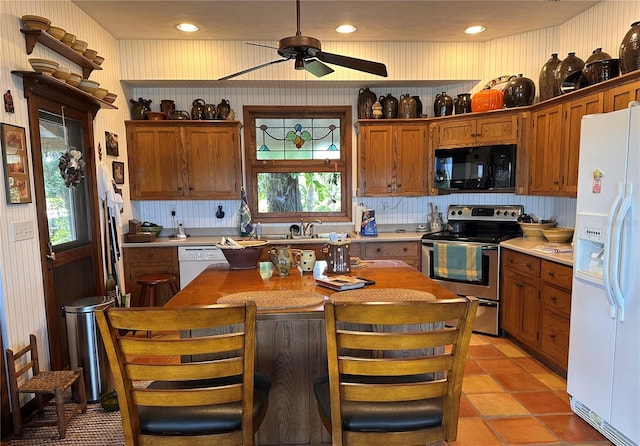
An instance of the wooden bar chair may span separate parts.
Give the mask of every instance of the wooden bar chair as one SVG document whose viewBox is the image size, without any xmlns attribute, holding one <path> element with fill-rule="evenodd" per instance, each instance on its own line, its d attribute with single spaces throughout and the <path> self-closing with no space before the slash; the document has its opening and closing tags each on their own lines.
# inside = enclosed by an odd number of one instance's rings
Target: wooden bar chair
<svg viewBox="0 0 640 446">
<path fill-rule="evenodd" d="M 344 303 L 331 301 L 325 304 L 325 314 L 328 360 L 328 376 L 321 377 L 313 384 L 321 420 L 332 436 L 332 445 L 389 446 L 423 445 L 441 441 L 453 442 L 456 438 L 463 373 L 478 302 L 475 297 L 442 300 L 393 302 Z M 457 321 L 455 327 L 445 326 L 444 321 Z M 423 352 L 433 348 L 436 353 L 428 355 Z"/>
<path fill-rule="evenodd" d="M 140 299 L 139 306 L 148 306 L 152 307 L 156 305 L 156 291 L 159 286 L 168 286 L 172 296 L 178 293 L 177 279 L 174 274 L 166 273 L 150 273 L 137 276 L 136 281 L 137 284 L 141 285 Z"/>
<path fill-rule="evenodd" d="M 266 413 L 270 383 L 267 377 L 255 371 L 255 341 L 256 307 L 254 302 L 236 305 L 215 305 L 208 307 L 172 309 L 168 308 L 111 308 L 95 314 L 115 381 L 126 446 L 149 445 L 179 445 L 214 444 L 218 446 L 254 445 L 254 436 Z M 134 331 L 152 331 L 157 330 L 172 331 L 177 334 L 147 338 L 128 334 Z"/>
<path fill-rule="evenodd" d="M 14 429 L 17 436 L 21 434 L 23 423 L 20 402 L 20 394 L 35 394 L 37 409 L 34 415 L 42 414 L 44 408 L 43 399 L 44 395 L 54 395 L 57 417 L 56 422 L 33 422 L 32 426 L 44 426 L 57 425 L 60 439 L 65 438 L 67 425 L 72 417 L 79 411 L 86 413 L 87 403 L 83 372 L 81 367 L 75 370 L 51 371 L 40 371 L 36 336 L 30 333 L 30 341 L 29 345 L 15 353 L 10 348 L 5 351 L 9 380 L 9 388 Z M 72 406 L 68 414 L 65 414 L 65 406 L 70 406 L 65 401 L 65 393 L 71 386 L 75 387 L 76 402 Z"/>
</svg>

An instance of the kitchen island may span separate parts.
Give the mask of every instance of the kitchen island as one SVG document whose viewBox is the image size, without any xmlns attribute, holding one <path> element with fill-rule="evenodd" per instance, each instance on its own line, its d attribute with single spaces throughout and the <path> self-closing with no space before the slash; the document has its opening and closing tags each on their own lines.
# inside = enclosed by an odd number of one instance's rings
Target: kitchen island
<svg viewBox="0 0 640 446">
<path fill-rule="evenodd" d="M 256 363 L 257 369 L 269 376 L 272 382 L 268 412 L 258 432 L 258 445 L 315 445 L 330 442 L 330 437 L 322 425 L 316 406 L 312 383 L 327 370 L 326 347 L 322 303 L 304 307 L 269 310 L 258 308 Z M 294 268 L 289 276 L 277 276 L 268 262 L 261 262 L 258 268 L 243 270 L 231 270 L 227 267 L 213 265 L 209 267 L 164 306 L 171 307 L 187 307 L 216 304 L 222 296 L 251 291 L 271 291 L 284 293 L 299 292 L 301 296 L 321 295 L 322 300 L 328 300 L 335 291 L 315 285 L 314 276 L 322 273 L 326 262 L 318 261 L 313 273 L 301 273 Z M 350 275 L 365 277 L 376 282 L 370 289 L 389 288 L 403 288 L 424 291 L 432 294 L 437 298 L 456 298 L 455 294 L 441 287 L 402 261 L 378 260 L 360 262 Z"/>
</svg>

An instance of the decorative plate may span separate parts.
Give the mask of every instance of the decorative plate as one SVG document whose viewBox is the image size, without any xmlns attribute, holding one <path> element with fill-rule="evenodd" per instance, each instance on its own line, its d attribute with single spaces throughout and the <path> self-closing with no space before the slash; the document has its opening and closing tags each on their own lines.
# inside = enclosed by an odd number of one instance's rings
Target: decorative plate
<svg viewBox="0 0 640 446">
<path fill-rule="evenodd" d="M 517 75 L 504 75 L 495 78 L 488 82 L 483 88 L 484 89 L 503 89 L 506 83 L 515 78 L 517 78 Z"/>
</svg>

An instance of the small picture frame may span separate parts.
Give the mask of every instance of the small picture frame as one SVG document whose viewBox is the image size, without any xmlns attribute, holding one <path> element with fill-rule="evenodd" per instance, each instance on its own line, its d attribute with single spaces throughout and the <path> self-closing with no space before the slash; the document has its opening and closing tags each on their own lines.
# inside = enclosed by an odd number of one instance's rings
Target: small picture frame
<svg viewBox="0 0 640 446">
<path fill-rule="evenodd" d="M 118 135 L 105 130 L 105 141 L 106 151 L 107 155 L 112 156 L 119 156 Z"/>
<path fill-rule="evenodd" d="M 0 126 L 0 137 L 5 178 L 6 199 L 8 204 L 15 204 L 28 203 L 32 202 L 26 140 L 25 128 L 3 123 Z"/>
<path fill-rule="evenodd" d="M 115 184 L 124 184 L 125 180 L 125 166 L 124 162 L 113 161 L 112 164 L 112 174 Z"/>
</svg>

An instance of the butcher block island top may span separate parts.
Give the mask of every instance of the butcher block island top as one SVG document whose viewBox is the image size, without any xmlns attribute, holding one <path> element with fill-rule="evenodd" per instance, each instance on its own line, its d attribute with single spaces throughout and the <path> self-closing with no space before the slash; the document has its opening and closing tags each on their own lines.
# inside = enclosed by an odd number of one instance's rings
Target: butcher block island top
<svg viewBox="0 0 640 446">
<path fill-rule="evenodd" d="M 317 261 L 313 273 L 303 273 L 294 267 L 288 276 L 279 276 L 269 262 L 260 262 L 258 268 L 248 269 L 230 269 L 226 266 L 211 265 L 167 303 L 166 307 L 190 307 L 216 304 L 220 298 L 227 296 L 240 297 L 240 293 L 247 296 L 253 291 L 258 299 L 267 302 L 262 308 L 258 301 L 258 319 L 323 319 L 323 302 L 329 299 L 336 291 L 315 284 L 315 277 L 323 276 L 326 265 L 326 261 Z M 439 299 L 457 297 L 455 294 L 437 284 L 404 262 L 396 260 L 365 260 L 352 267 L 351 276 L 363 277 L 375 281 L 375 285 L 366 285 L 365 290 L 378 290 L 384 288 L 407 289 L 430 293 Z M 276 295 L 282 295 L 283 302 L 275 302 Z M 387 300 L 395 300 L 391 294 Z M 374 293 L 380 300 L 380 293 Z"/>
<path fill-rule="evenodd" d="M 322 424 L 316 407 L 313 384 L 318 377 L 327 373 L 327 360 L 323 305 L 336 291 L 315 285 L 315 276 L 322 275 L 326 266 L 326 261 L 317 261 L 313 272 L 302 273 L 294 268 L 288 276 L 278 276 L 270 262 L 261 262 L 257 269 L 231 270 L 227 266 L 211 265 L 167 303 L 165 307 L 187 307 L 212 305 L 218 303 L 243 301 L 247 299 L 255 300 L 258 308 L 258 321 L 256 327 L 256 369 L 270 378 L 272 384 L 266 416 L 257 433 L 257 445 L 317 446 L 331 443 L 331 438 Z M 349 275 L 374 280 L 376 284 L 343 293 L 364 292 L 377 300 L 452 298 L 457 297 L 402 261 L 392 260 L 361 261 Z M 362 293 L 356 293 L 354 300 L 362 300 Z"/>
</svg>

